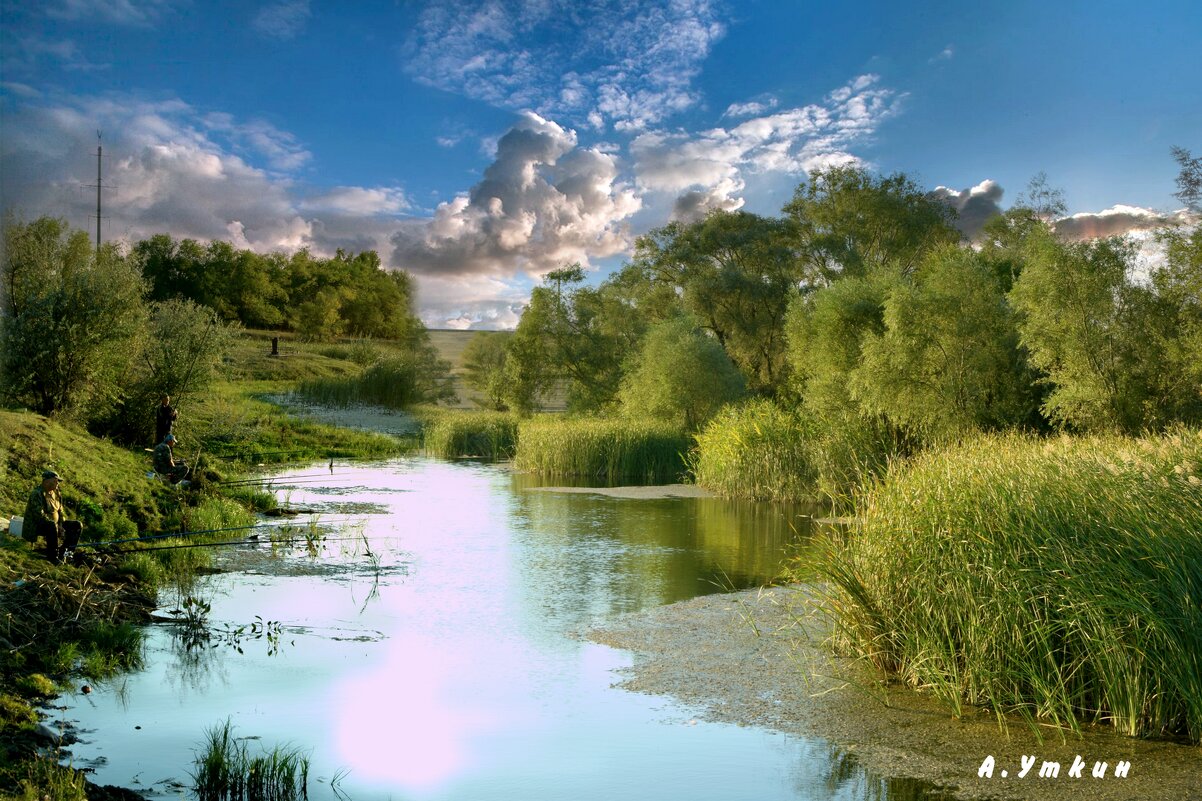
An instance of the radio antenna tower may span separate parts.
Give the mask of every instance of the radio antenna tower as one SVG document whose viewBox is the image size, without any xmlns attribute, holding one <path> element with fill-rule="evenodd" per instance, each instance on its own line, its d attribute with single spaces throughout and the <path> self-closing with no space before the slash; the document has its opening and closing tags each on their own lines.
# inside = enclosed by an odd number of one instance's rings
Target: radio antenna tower
<svg viewBox="0 0 1202 801">
<path fill-rule="evenodd" d="M 104 186 L 102 178 L 102 158 L 103 152 L 101 144 L 101 133 L 98 129 L 97 134 L 98 145 L 96 155 L 97 163 L 96 204 L 96 254 L 98 259 L 99 257 L 102 241 L 101 229 L 102 217 L 102 190 L 106 188 L 114 188 Z"/>
</svg>

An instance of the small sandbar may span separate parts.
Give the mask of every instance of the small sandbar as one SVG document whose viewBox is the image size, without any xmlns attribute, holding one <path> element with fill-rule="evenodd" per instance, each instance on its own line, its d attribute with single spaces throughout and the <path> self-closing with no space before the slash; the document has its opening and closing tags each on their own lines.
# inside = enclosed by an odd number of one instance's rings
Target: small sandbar
<svg viewBox="0 0 1202 801">
<path fill-rule="evenodd" d="M 697 485 L 685 484 L 671 484 L 669 485 L 605 487 L 529 487 L 526 491 L 550 492 L 576 494 L 592 494 L 621 499 L 705 498 L 718 497 L 713 493 Z"/>
<path fill-rule="evenodd" d="M 1174 801 L 1202 798 L 1202 749 L 1167 742 L 1139 741 L 1094 728 L 1082 736 L 1043 727 L 1041 740 L 1022 721 L 1011 721 L 1004 732 L 990 713 L 967 713 L 958 720 L 930 697 L 884 681 L 855 660 L 836 657 L 822 644 L 830 628 L 816 608 L 820 602 L 809 588 L 789 587 L 707 596 L 625 616 L 584 634 L 588 639 L 635 653 L 635 662 L 617 685 L 635 692 L 673 696 L 715 721 L 766 727 L 789 734 L 822 739 L 853 755 L 862 766 L 882 776 L 913 778 L 936 783 L 960 799 L 1097 799 L 1104 801 L 1134 799 Z M 1039 778 L 1044 761 L 1060 763 L 1059 778 Z M 993 779 L 977 777 L 979 769 L 990 754 L 996 763 Z M 1081 779 L 1068 776 L 1077 754 L 1086 762 Z M 1109 763 L 1106 779 L 1091 778 L 1095 761 Z M 1114 778 L 1114 768 L 1121 759 L 1130 763 L 1128 778 Z M 1020 779 L 1023 755 L 1037 757 L 1033 768 Z"/>
</svg>

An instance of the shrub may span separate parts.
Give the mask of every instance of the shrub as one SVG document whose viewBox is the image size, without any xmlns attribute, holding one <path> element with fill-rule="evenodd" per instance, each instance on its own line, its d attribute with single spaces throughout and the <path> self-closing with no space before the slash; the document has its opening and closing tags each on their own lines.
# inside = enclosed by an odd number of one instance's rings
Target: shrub
<svg viewBox="0 0 1202 801">
<path fill-rule="evenodd" d="M 814 430 L 812 424 L 797 412 L 786 410 L 768 400 L 756 400 L 740 406 L 723 408 L 696 436 L 696 446 L 690 456 L 690 468 L 698 484 L 726 496 L 779 501 L 802 501 L 816 499 L 818 476 L 813 449 Z"/>
</svg>

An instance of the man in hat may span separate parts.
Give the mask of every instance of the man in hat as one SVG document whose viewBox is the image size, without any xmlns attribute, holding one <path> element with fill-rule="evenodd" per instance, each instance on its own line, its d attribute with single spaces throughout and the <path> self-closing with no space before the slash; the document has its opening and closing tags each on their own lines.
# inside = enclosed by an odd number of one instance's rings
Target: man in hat
<svg viewBox="0 0 1202 801">
<path fill-rule="evenodd" d="M 155 448 L 153 454 L 153 463 L 156 472 L 166 477 L 175 485 L 189 476 L 189 469 L 185 461 L 181 459 L 175 459 L 173 455 L 173 448 L 178 442 L 178 438 L 173 434 L 168 433 L 164 438 Z"/>
<path fill-rule="evenodd" d="M 32 491 L 25 509 L 22 531 L 22 537 L 33 545 L 40 536 L 46 543 L 46 555 L 53 561 L 61 561 L 66 547 L 59 547 L 65 516 L 58 488 L 61 480 L 58 474 L 52 470 L 43 471 L 41 484 Z"/>
</svg>

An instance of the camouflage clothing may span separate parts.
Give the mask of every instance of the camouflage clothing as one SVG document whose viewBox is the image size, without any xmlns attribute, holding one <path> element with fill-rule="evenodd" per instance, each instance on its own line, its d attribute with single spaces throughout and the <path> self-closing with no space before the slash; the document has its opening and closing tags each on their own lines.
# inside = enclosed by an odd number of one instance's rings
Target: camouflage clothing
<svg viewBox="0 0 1202 801">
<path fill-rule="evenodd" d="M 156 472 L 166 477 L 174 484 L 188 477 L 189 469 L 185 461 L 174 459 L 171 445 L 165 441 L 155 447 L 153 454 L 153 464 Z"/>
<path fill-rule="evenodd" d="M 62 560 L 63 550 L 60 544 L 61 540 L 62 527 L 65 517 L 60 495 L 57 489 L 47 490 L 42 486 L 38 486 L 32 492 L 26 506 L 22 529 L 23 538 L 33 544 L 40 537 L 46 541 L 46 555 L 53 560 Z"/>
</svg>

